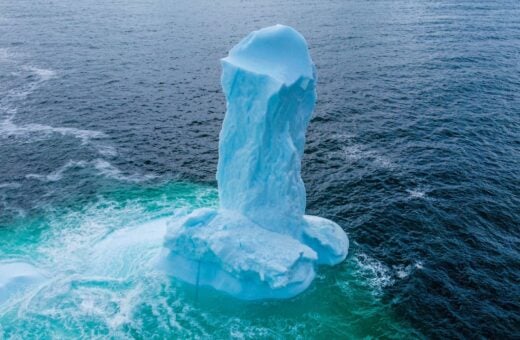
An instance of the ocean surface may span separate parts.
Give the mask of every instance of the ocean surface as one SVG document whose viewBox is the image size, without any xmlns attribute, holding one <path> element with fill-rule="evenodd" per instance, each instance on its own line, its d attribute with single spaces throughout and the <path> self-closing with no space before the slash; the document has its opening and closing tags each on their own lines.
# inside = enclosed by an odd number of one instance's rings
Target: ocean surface
<svg viewBox="0 0 520 340">
<path fill-rule="evenodd" d="M 224 1 L 108 0 L 64 1 L 0 0 L 0 264 L 23 260 L 39 268 L 49 279 L 0 305 L 0 338 L 325 338 L 520 338 L 520 4 L 519 0 L 480 0 Z M 317 279 L 304 294 L 286 301 L 243 302 L 204 287 L 197 289 L 155 272 L 152 259 L 160 252 L 165 221 L 199 206 L 218 206 L 215 178 L 218 136 L 226 106 L 219 82 L 221 57 L 248 32 L 277 23 L 293 26 L 307 38 L 318 73 L 318 103 L 308 131 L 302 174 L 308 194 L 308 212 L 337 221 L 348 234 L 352 245 L 346 262 L 332 268 L 320 268 Z"/>
</svg>

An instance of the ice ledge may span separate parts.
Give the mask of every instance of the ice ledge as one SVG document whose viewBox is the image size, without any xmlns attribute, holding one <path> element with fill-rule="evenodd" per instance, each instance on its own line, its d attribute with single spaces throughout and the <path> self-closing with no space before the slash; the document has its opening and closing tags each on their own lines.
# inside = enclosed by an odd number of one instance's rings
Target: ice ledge
<svg viewBox="0 0 520 340">
<path fill-rule="evenodd" d="M 223 66 L 228 64 L 251 73 L 265 75 L 275 79 L 286 85 L 291 85 L 300 78 L 315 79 L 314 65 L 310 56 L 305 39 L 299 32 L 288 26 L 278 24 L 273 26 L 258 30 L 251 33 L 231 49 L 228 56 L 222 59 Z"/>
<path fill-rule="evenodd" d="M 181 219 L 170 221 L 165 239 L 166 252 L 160 266 L 171 275 L 195 285 L 210 286 L 242 299 L 289 298 L 298 294 L 307 288 L 315 277 L 315 264 L 333 265 L 344 260 L 348 251 L 348 238 L 338 225 L 328 219 L 312 216 L 304 216 L 304 234 L 300 240 L 262 228 L 246 218 L 231 211 L 219 211 L 212 209 L 202 208 Z"/>
</svg>

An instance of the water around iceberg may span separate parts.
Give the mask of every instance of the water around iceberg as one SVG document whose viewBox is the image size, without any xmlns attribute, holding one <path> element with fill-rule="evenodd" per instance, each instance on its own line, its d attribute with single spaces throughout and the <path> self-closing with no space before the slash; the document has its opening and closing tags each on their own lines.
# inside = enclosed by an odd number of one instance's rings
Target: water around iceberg
<svg viewBox="0 0 520 340">
<path fill-rule="evenodd" d="M 50 210 L 44 215 L 21 218 L 9 228 L 0 228 L 0 266 L 7 261 L 30 262 L 44 273 L 45 278 L 0 305 L 0 337 L 8 338 L 12 336 L 29 337 L 38 334 L 51 337 L 128 338 L 157 336 L 162 337 L 195 337 L 200 336 L 239 337 L 348 336 L 359 337 L 380 334 L 413 334 L 412 329 L 394 315 L 380 293 L 393 274 L 385 272 L 377 262 L 364 256 L 351 258 L 332 270 L 321 270 L 313 285 L 307 292 L 289 301 L 243 302 L 209 288 L 196 288 L 172 279 L 156 269 L 155 260 L 162 250 L 162 242 L 167 220 L 181 216 L 197 208 L 217 205 L 217 191 L 211 187 L 185 183 L 173 183 L 160 185 L 123 186 L 118 189 L 100 193 L 97 199 L 82 206 L 77 205 Z"/>
<path fill-rule="evenodd" d="M 160 266 L 173 275 L 195 285 L 208 285 L 243 299 L 290 298 L 304 291 L 315 278 L 315 264 L 334 265 L 344 260 L 348 252 L 348 237 L 338 224 L 321 217 L 305 215 L 306 193 L 301 174 L 301 159 L 304 153 L 305 135 L 316 101 L 316 69 L 311 59 L 305 39 L 293 28 L 282 25 L 275 25 L 251 33 L 230 50 L 228 57 L 222 59 L 222 85 L 226 97 L 227 109 L 219 139 L 219 158 L 217 176 L 219 195 L 219 209 L 199 209 L 179 221 L 171 221 L 165 240 L 166 255 Z"/>
</svg>

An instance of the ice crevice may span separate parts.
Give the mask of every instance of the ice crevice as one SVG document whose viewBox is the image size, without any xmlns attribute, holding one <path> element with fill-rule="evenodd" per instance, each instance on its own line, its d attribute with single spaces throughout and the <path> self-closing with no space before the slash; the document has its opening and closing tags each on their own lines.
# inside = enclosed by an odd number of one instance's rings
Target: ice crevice
<svg viewBox="0 0 520 340">
<path fill-rule="evenodd" d="M 208 285 L 242 299 L 288 298 L 300 293 L 308 287 L 314 278 L 316 264 L 333 265 L 345 260 L 349 244 L 346 233 L 334 222 L 321 217 L 305 215 L 306 195 L 304 184 L 301 178 L 301 163 L 305 141 L 305 133 L 316 102 L 316 71 L 303 36 L 291 27 L 276 25 L 253 32 L 231 49 L 228 56 L 221 61 L 222 71 L 221 83 L 226 97 L 227 109 L 219 139 L 219 157 L 217 177 L 220 204 L 218 209 L 201 208 L 184 217 L 170 220 L 164 241 L 165 250 L 159 266 L 175 277 L 193 284 Z"/>
</svg>

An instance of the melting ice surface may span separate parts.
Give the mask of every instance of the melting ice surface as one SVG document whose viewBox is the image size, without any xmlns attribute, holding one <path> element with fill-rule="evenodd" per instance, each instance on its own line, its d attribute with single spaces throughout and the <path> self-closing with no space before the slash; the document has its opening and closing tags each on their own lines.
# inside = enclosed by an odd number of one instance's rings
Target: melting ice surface
<svg viewBox="0 0 520 340">
<path fill-rule="evenodd" d="M 315 277 L 315 264 L 335 265 L 346 258 L 349 243 L 346 234 L 336 223 L 320 217 L 305 215 L 306 193 L 300 172 L 305 140 L 305 132 L 313 111 L 316 99 L 315 85 L 316 73 L 304 38 L 292 28 L 280 24 L 253 32 L 231 49 L 228 56 L 222 60 L 222 85 L 227 99 L 227 110 L 220 135 L 217 177 L 220 205 L 219 209 L 203 208 L 195 211 L 184 218 L 170 221 L 165 239 L 166 254 L 161 266 L 174 276 L 193 284 L 208 285 L 242 299 L 289 298 L 305 290 Z"/>
</svg>

